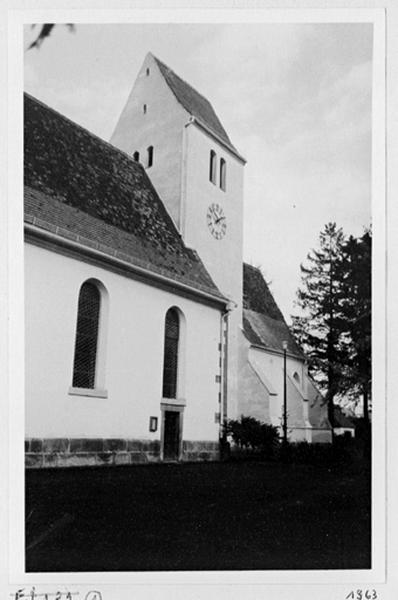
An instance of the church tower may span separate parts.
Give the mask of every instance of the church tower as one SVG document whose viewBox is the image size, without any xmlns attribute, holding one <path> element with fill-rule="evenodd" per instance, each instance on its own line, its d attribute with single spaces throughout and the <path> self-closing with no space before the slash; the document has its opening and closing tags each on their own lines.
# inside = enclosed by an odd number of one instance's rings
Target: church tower
<svg viewBox="0 0 398 600">
<path fill-rule="evenodd" d="M 234 147 L 210 103 L 200 94 L 149 52 L 145 59 L 110 141 L 142 164 L 172 218 L 186 245 L 196 251 L 221 292 L 231 300 L 231 311 L 228 318 L 227 347 L 228 362 L 227 377 L 228 417 L 237 416 L 238 337 L 242 321 L 243 206 L 243 169 L 245 160 Z"/>
</svg>

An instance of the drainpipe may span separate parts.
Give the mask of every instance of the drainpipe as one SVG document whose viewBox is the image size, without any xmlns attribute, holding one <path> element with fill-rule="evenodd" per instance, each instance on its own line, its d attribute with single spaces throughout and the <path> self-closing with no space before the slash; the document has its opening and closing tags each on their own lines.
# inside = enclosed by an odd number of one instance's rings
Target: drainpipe
<svg viewBox="0 0 398 600">
<path fill-rule="evenodd" d="M 225 309 L 221 314 L 220 325 L 220 358 L 221 362 L 220 367 L 220 431 L 219 435 L 221 447 L 221 453 L 223 454 L 226 449 L 227 442 L 226 427 L 228 416 L 228 345 L 229 323 L 229 314 L 238 306 L 234 301 L 229 301 Z"/>
<path fill-rule="evenodd" d="M 287 433 L 287 363 L 287 349 L 288 345 L 287 341 L 282 341 L 283 351 L 283 452 L 285 460 L 286 456 L 288 442 Z"/>
</svg>

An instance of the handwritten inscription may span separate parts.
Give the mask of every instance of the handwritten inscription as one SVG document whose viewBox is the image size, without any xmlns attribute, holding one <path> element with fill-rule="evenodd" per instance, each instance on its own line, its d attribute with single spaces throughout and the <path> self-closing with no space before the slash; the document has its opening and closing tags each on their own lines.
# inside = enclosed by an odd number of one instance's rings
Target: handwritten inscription
<svg viewBox="0 0 398 600">
<path fill-rule="evenodd" d="M 345 600 L 376 600 L 379 598 L 375 589 L 358 589 L 356 590 L 351 590 L 349 594 L 345 597 Z"/>
<path fill-rule="evenodd" d="M 22 588 L 9 595 L 15 600 L 19 600 L 23 599 L 30 600 L 40 599 L 47 600 L 72 600 L 81 594 L 77 591 L 72 592 L 68 590 L 52 592 L 37 592 L 35 586 L 29 589 Z M 101 592 L 97 590 L 91 590 L 84 595 L 83 600 L 102 600 Z"/>
<path fill-rule="evenodd" d="M 91 591 L 87 593 L 85 597 L 85 600 L 102 600 L 102 597 L 100 592 L 98 591 Z"/>
</svg>

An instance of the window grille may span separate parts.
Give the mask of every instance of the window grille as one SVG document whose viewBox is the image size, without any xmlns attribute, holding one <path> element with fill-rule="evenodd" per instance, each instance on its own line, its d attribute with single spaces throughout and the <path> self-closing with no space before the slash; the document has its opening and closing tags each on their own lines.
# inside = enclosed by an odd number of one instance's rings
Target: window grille
<svg viewBox="0 0 398 600">
<path fill-rule="evenodd" d="M 175 309 L 171 309 L 166 313 L 165 330 L 164 361 L 163 372 L 163 398 L 177 398 L 177 382 L 178 360 L 179 330 L 179 317 L 177 312 Z"/>
<path fill-rule="evenodd" d="M 95 381 L 97 350 L 100 304 L 100 293 L 96 285 L 86 281 L 81 287 L 79 297 L 74 360 L 73 379 L 73 387 L 93 389 L 95 386 Z"/>
<path fill-rule="evenodd" d="M 216 154 L 214 150 L 210 150 L 210 162 L 209 175 L 209 179 L 212 183 L 216 184 L 216 169 L 217 171 L 216 165 L 216 161 L 217 159 Z"/>
<path fill-rule="evenodd" d="M 222 158 L 221 157 L 220 164 L 220 188 L 224 191 L 226 191 L 226 163 L 224 159 Z"/>
</svg>

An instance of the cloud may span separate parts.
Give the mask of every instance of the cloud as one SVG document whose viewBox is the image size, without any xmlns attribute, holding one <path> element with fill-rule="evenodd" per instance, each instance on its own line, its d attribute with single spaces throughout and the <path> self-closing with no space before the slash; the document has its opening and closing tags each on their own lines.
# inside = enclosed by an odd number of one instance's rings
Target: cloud
<svg viewBox="0 0 398 600">
<path fill-rule="evenodd" d="M 319 232 L 327 221 L 336 220 L 349 233 L 359 234 L 370 219 L 370 189 L 372 26 L 368 24 L 289 24 L 183 25 L 169 24 L 85 26 L 80 24 L 73 36 L 63 27 L 37 53 L 25 53 L 25 80 L 28 91 L 101 137 L 108 140 L 146 53 L 151 50 L 210 100 L 233 142 L 248 161 L 245 170 L 245 258 L 263 266 L 276 297 L 286 315 L 290 314 L 295 290 L 299 283 L 299 265 L 310 248 L 316 244 Z"/>
</svg>

